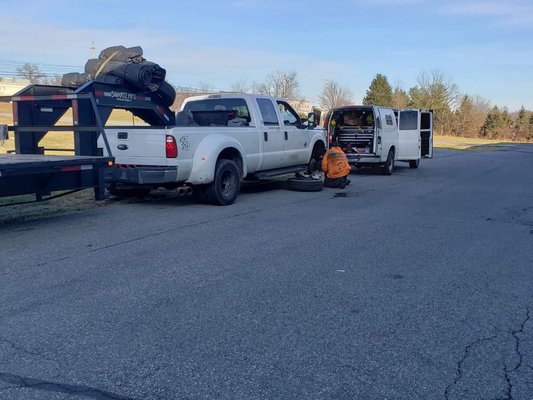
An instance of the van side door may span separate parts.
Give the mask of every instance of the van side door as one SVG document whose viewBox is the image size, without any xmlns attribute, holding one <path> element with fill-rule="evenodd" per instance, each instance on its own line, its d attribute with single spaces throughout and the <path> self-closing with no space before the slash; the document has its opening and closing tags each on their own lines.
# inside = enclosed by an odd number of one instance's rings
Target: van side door
<svg viewBox="0 0 533 400">
<path fill-rule="evenodd" d="M 260 98 L 259 96 L 256 100 L 262 121 L 260 140 L 260 157 L 259 170 L 268 170 L 282 167 L 284 162 L 284 144 L 285 140 L 283 132 L 281 130 L 278 114 L 276 111 L 277 105 L 269 98 Z"/>
<path fill-rule="evenodd" d="M 398 116 L 399 132 L 398 155 L 397 159 L 402 160 L 415 160 L 420 159 L 420 129 L 421 115 L 420 110 L 410 109 L 412 110 L 399 110 Z"/>
</svg>

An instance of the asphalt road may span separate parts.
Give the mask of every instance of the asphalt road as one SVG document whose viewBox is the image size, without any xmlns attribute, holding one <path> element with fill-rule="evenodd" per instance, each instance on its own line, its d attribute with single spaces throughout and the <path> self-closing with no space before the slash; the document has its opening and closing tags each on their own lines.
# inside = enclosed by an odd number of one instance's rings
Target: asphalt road
<svg viewBox="0 0 533 400">
<path fill-rule="evenodd" d="M 313 193 L 290 192 L 274 185 L 264 187 L 248 186 L 232 207 L 198 205 L 172 196 L 155 195 L 145 201 L 115 202 L 92 210 L 0 226 L 0 399 L 136 399 L 308 399 L 533 399 L 533 145 L 511 145 L 478 152 L 436 150 L 434 160 L 423 160 L 417 171 L 400 164 L 392 176 L 382 176 L 365 170 L 351 173 L 352 184 L 344 191 L 329 189 Z"/>
</svg>

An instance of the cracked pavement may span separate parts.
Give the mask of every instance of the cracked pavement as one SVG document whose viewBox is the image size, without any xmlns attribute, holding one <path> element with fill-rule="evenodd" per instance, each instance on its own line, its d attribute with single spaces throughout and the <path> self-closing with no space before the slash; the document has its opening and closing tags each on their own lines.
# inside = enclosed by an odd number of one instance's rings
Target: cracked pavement
<svg viewBox="0 0 533 400">
<path fill-rule="evenodd" d="M 83 212 L 0 225 L 0 400 L 58 400 L 291 399 L 304 400 L 356 399 L 533 400 L 533 186 L 531 180 L 533 145 L 517 145 L 497 152 L 436 150 L 434 160 L 423 160 L 417 171 L 399 163 L 394 174 L 388 178 L 366 170 L 354 171 L 345 197 L 335 196 L 336 190 L 308 193 L 285 191 L 277 185 L 246 189 L 232 207 L 197 205 L 169 194 L 155 194 L 143 201 L 119 202 Z"/>
</svg>

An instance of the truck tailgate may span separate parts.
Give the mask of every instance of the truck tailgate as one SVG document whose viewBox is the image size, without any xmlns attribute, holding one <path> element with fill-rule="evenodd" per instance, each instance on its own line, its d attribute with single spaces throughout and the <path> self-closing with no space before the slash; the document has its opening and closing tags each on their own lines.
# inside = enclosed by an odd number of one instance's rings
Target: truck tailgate
<svg viewBox="0 0 533 400">
<path fill-rule="evenodd" d="M 106 129 L 107 138 L 116 163 L 117 164 L 154 165 L 166 165 L 168 161 L 166 157 L 166 148 L 165 144 L 166 136 L 166 129 L 126 128 L 124 129 Z M 106 150 L 101 137 L 99 140 L 99 147 L 103 147 L 105 155 Z"/>
</svg>

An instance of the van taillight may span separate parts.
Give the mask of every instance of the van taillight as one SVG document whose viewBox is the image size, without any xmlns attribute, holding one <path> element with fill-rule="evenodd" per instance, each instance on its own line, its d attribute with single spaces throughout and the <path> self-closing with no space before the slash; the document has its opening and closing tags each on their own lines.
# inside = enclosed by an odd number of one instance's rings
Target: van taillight
<svg viewBox="0 0 533 400">
<path fill-rule="evenodd" d="M 175 138 L 171 135 L 166 135 L 166 158 L 176 158 L 178 155 L 178 151 L 177 144 Z"/>
</svg>

